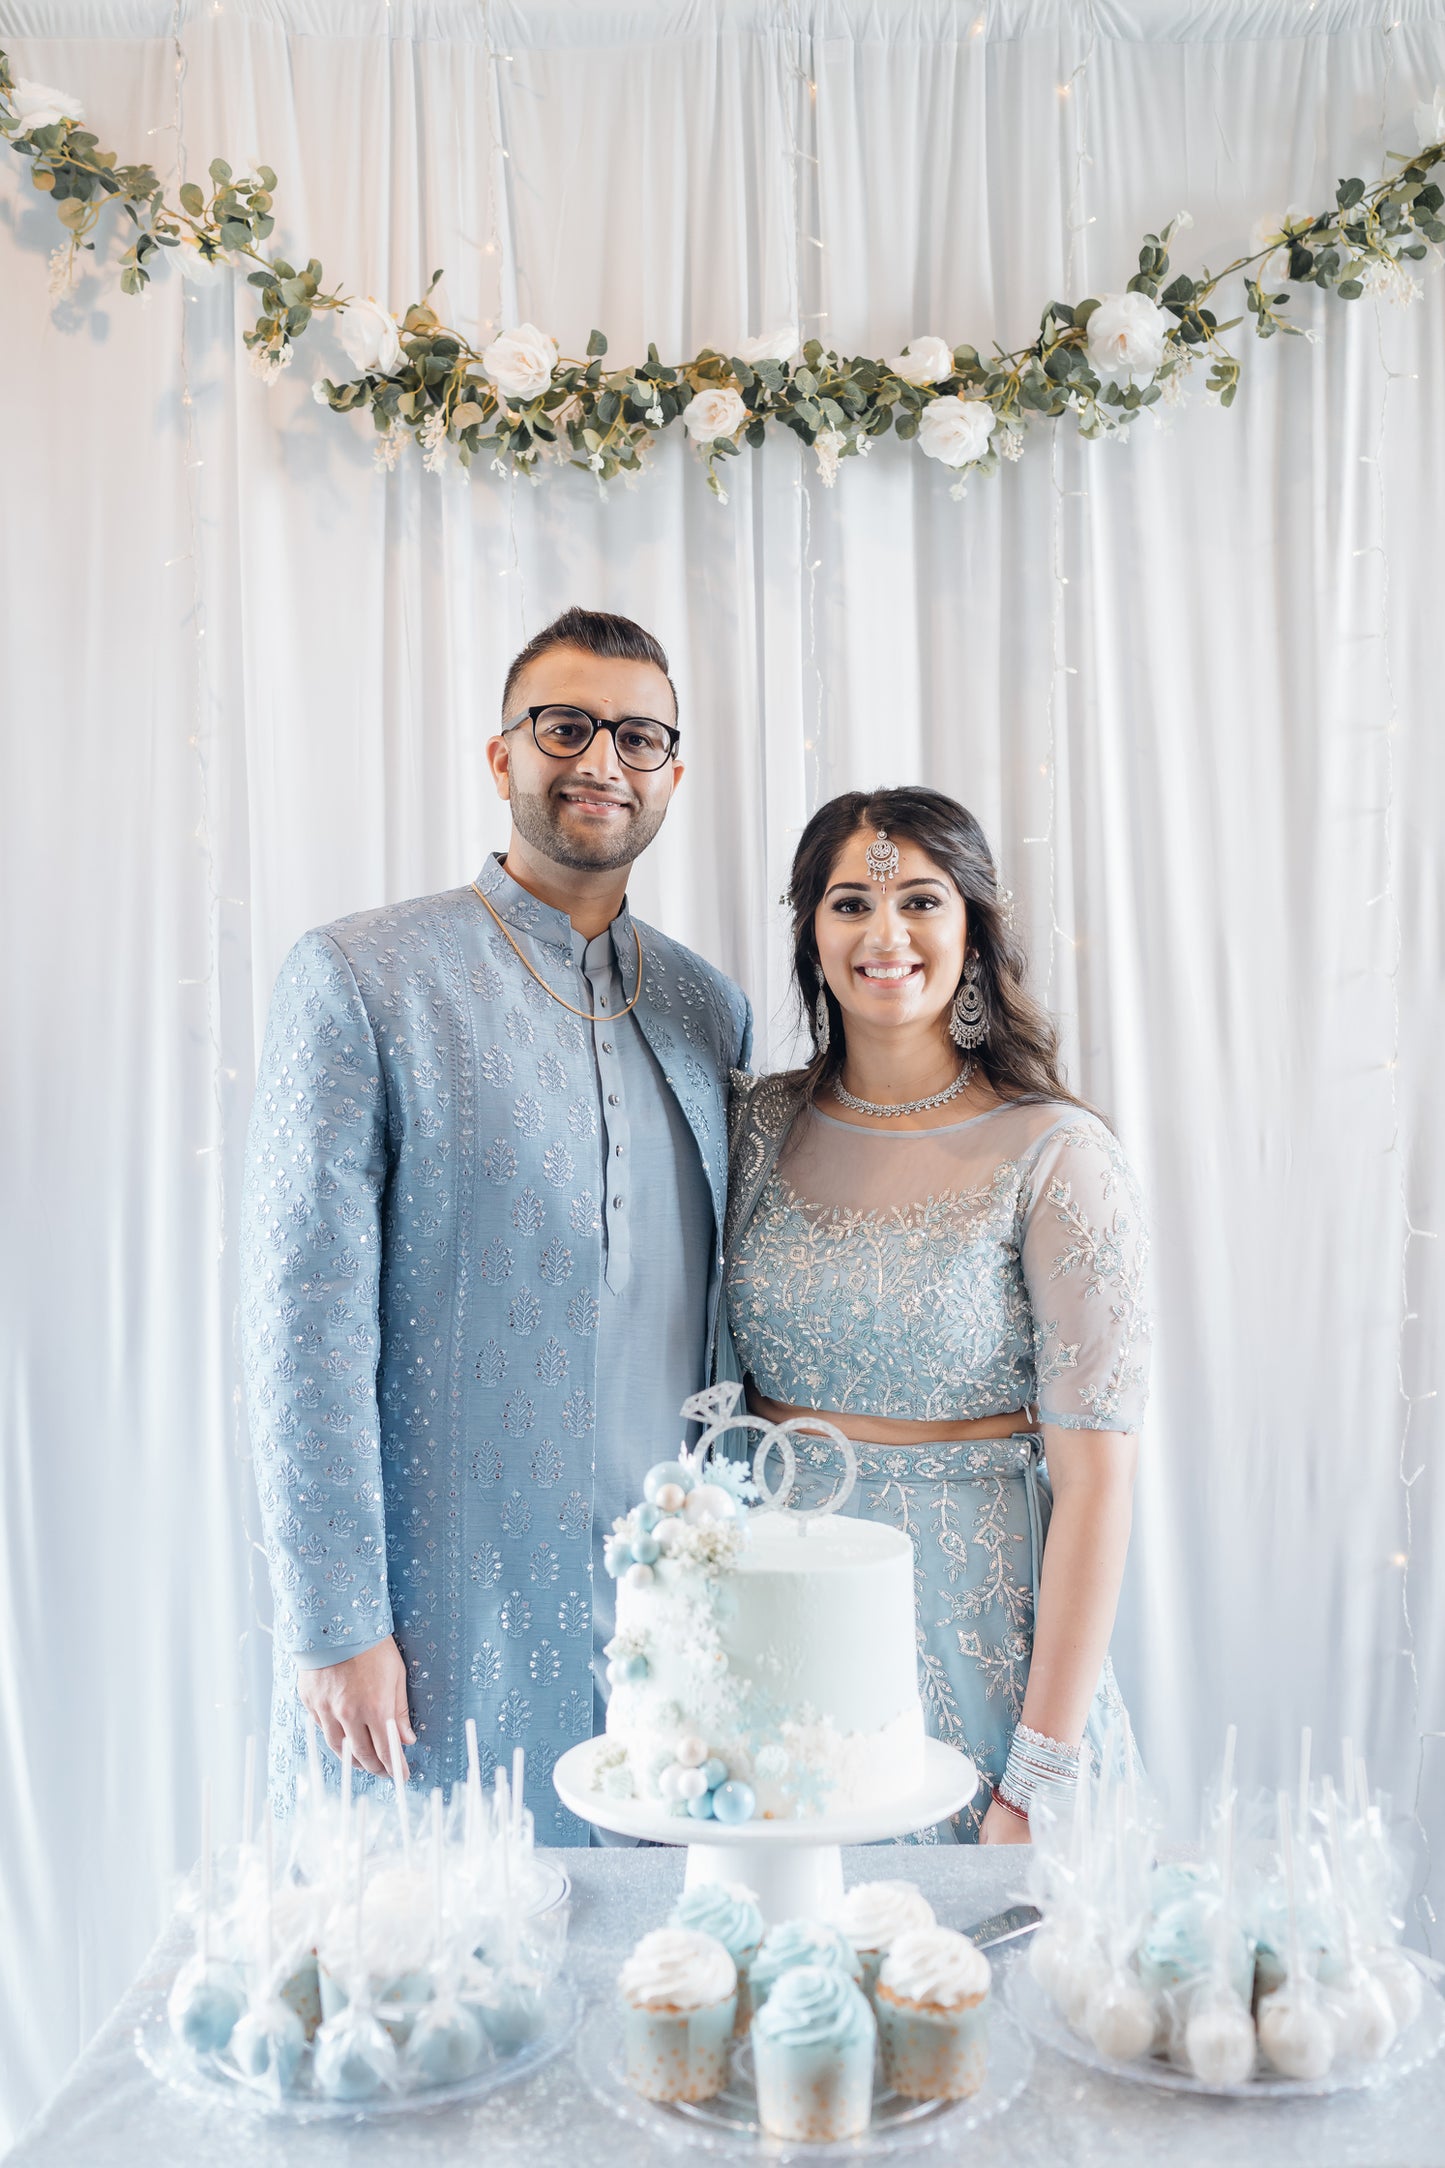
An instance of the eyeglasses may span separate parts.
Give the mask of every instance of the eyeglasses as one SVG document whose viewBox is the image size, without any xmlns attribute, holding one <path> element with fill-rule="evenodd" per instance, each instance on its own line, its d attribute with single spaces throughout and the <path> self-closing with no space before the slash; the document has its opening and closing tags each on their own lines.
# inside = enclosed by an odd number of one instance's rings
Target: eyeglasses
<svg viewBox="0 0 1445 2168">
<path fill-rule="evenodd" d="M 664 766 L 673 756 L 681 734 L 678 729 L 651 718 L 634 715 L 612 720 L 597 717 L 578 707 L 557 705 L 534 706 L 503 728 L 505 733 L 529 723 L 537 748 L 550 758 L 569 759 L 587 750 L 599 730 L 610 733 L 618 759 L 625 766 L 636 771 L 654 771 Z"/>
</svg>

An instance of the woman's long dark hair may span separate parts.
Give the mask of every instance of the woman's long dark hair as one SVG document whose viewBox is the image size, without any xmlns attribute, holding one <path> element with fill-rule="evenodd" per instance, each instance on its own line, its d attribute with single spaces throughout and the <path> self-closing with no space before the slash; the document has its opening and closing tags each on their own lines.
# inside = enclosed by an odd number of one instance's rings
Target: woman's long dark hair
<svg viewBox="0 0 1445 2168">
<path fill-rule="evenodd" d="M 1000 1098 L 1041 1098 L 1085 1105 L 1065 1084 L 1060 1071 L 1057 1028 L 1046 1010 L 1025 991 L 1026 956 L 1010 925 L 989 845 L 975 816 L 949 796 L 920 786 L 841 794 L 818 809 L 805 828 L 795 854 L 787 899 L 792 912 L 794 982 L 815 1049 L 813 1059 L 791 1077 L 809 1099 L 838 1079 L 844 1060 L 844 1022 L 834 995 L 826 993 L 830 1031 L 827 1047 L 818 1052 L 816 999 L 825 986 L 818 957 L 814 918 L 846 842 L 860 831 L 886 830 L 891 840 L 915 842 L 951 879 L 966 904 L 969 948 L 979 959 L 988 1035 L 972 1060 Z"/>
</svg>

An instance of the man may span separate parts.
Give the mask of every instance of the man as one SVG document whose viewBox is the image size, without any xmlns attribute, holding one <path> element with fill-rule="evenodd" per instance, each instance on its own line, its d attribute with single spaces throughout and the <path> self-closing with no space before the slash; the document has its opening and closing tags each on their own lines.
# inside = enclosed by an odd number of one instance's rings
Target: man
<svg viewBox="0 0 1445 2168">
<path fill-rule="evenodd" d="M 539 1838 L 586 1841 L 546 1781 L 559 1754 L 594 1730 L 594 1677 L 613 1619 L 601 1541 L 649 1465 L 678 1445 L 681 1401 L 700 1386 L 721 1280 L 727 1070 L 749 1058 L 751 1011 L 736 985 L 626 910 L 627 871 L 658 830 L 682 774 L 675 694 L 660 645 L 631 620 L 573 608 L 535 637 L 511 665 L 488 761 L 513 823 L 508 849 L 465 888 L 350 917 L 302 937 L 284 963 L 274 995 L 248 1143 L 243 1317 L 251 1423 L 275 1603 L 272 1791 L 284 1809 L 293 1795 L 310 1714 L 335 1754 L 349 1738 L 358 1769 L 380 1776 L 394 1717 L 413 1772 L 429 1786 L 465 1773 L 467 1717 L 476 1719 L 485 1770 L 523 1745 Z"/>
</svg>

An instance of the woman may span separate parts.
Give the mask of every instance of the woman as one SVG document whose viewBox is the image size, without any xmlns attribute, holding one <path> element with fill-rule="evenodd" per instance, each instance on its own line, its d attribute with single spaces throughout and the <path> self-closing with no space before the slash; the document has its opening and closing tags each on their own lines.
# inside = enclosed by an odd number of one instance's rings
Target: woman
<svg viewBox="0 0 1445 2168">
<path fill-rule="evenodd" d="M 930 1730 L 969 1753 L 985 1779 L 974 1804 L 939 1833 L 963 1841 L 1026 1842 L 1035 1788 L 1071 1777 L 1086 1733 L 1096 1752 L 1124 1718 L 1107 1653 L 1128 1541 L 1148 1361 L 1143 1273 L 1147 1241 L 1136 1188 L 1113 1132 L 1061 1082 L 1055 1026 L 1024 990 L 1024 964 L 984 835 L 970 812 L 938 792 L 905 788 L 836 797 L 808 822 L 795 857 L 790 888 L 796 984 L 813 1031 L 813 1060 L 789 1075 L 735 1079 L 727 1263 L 728 1324 L 752 1409 L 773 1421 L 819 1411 L 858 1443 L 859 1483 L 850 1509 L 903 1527 L 916 1547 L 920 1678 Z"/>
</svg>

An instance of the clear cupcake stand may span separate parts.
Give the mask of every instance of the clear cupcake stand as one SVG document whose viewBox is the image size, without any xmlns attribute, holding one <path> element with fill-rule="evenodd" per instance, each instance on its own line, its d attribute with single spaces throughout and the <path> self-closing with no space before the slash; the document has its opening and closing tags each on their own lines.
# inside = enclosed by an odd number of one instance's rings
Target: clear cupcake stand
<svg viewBox="0 0 1445 2168">
<path fill-rule="evenodd" d="M 739 1881 L 755 1891 L 765 1921 L 831 1916 L 844 1895 L 840 1847 L 902 1837 L 943 1820 L 969 1802 L 979 1785 L 976 1767 L 966 1756 L 939 1741 L 925 1741 L 924 1781 L 913 1794 L 882 1806 L 787 1820 L 758 1820 L 732 1825 L 696 1820 L 654 1802 L 612 1799 L 593 1787 L 593 1764 L 608 1742 L 592 1739 L 568 1751 L 554 1767 L 554 1784 L 564 1804 L 578 1817 L 612 1833 L 650 1843 L 687 1846 L 686 1888 L 713 1881 Z"/>
</svg>

